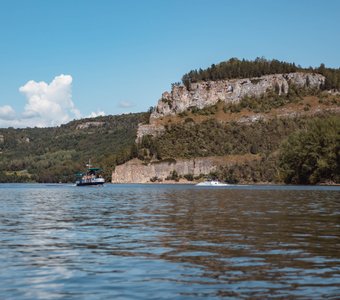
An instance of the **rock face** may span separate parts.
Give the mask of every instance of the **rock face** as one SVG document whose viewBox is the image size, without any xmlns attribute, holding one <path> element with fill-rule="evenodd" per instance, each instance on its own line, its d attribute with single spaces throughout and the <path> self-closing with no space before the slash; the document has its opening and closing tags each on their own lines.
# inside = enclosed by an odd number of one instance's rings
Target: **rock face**
<svg viewBox="0 0 340 300">
<path fill-rule="evenodd" d="M 192 83 L 188 89 L 182 85 L 173 85 L 171 92 L 164 92 L 162 96 L 150 117 L 150 124 L 138 126 L 136 142 L 140 141 L 144 135 L 149 135 L 156 136 L 165 130 L 164 126 L 156 124 L 157 119 L 167 116 L 173 116 L 194 107 L 201 109 L 216 104 L 219 100 L 228 103 L 236 103 L 246 96 L 255 97 L 259 97 L 269 91 L 274 91 L 280 94 L 284 94 L 288 93 L 290 86 L 318 88 L 325 83 L 325 77 L 320 74 L 296 72 L 298 73 L 276 74 L 253 78 L 225 80 L 217 81 L 204 81 L 196 83 Z"/>
<path fill-rule="evenodd" d="M 246 96 L 255 97 L 259 97 L 269 91 L 275 91 L 281 94 L 285 94 L 289 91 L 289 86 L 294 85 L 298 87 L 305 87 L 318 88 L 326 81 L 323 75 L 312 73 L 306 73 L 296 72 L 298 73 L 279 74 L 269 75 L 253 78 L 225 80 L 219 81 L 205 81 L 190 84 L 189 89 L 182 85 L 174 85 L 171 92 L 167 92 L 163 93 L 161 98 L 151 115 L 150 120 L 159 118 L 165 116 L 174 115 L 183 112 L 192 107 L 202 108 L 213 105 L 220 101 L 227 103 L 234 103 L 239 101 Z"/>
<path fill-rule="evenodd" d="M 76 128 L 78 130 L 89 129 L 87 128 L 101 127 L 105 125 L 105 122 L 95 121 L 90 121 L 92 122 L 81 123 L 83 124 L 78 124 Z"/>
<path fill-rule="evenodd" d="M 161 125 L 145 124 L 139 124 L 138 128 L 137 129 L 137 135 L 136 142 L 141 141 L 142 137 L 146 135 L 151 135 L 153 136 L 158 135 L 164 131 L 165 129 L 165 127 Z"/>
<path fill-rule="evenodd" d="M 208 157 L 210 158 L 183 159 L 179 159 L 175 161 L 168 161 L 145 164 L 141 161 L 137 159 L 133 159 L 122 165 L 117 166 L 115 170 L 112 174 L 112 183 L 150 183 L 152 178 L 156 178 L 161 181 L 165 180 L 174 171 L 176 171 L 178 175 L 192 174 L 193 176 L 197 176 L 201 174 L 208 174 L 212 171 L 216 170 L 217 167 L 223 163 L 224 159 L 223 157 Z"/>
</svg>

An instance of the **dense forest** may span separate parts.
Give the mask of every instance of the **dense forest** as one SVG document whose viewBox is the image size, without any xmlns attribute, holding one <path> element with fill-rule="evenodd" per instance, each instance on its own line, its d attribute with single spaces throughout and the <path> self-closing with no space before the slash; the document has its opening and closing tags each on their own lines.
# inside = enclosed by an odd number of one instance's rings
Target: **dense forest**
<svg viewBox="0 0 340 300">
<path fill-rule="evenodd" d="M 94 165 L 103 169 L 103 174 L 109 181 L 115 165 L 123 163 L 136 155 L 134 143 L 138 124 L 147 121 L 150 113 L 140 113 L 115 116 L 107 116 L 73 121 L 65 125 L 51 128 L 0 129 L 0 182 L 25 182 L 29 181 L 40 182 L 74 182 L 76 171 L 83 171 L 86 163 L 90 160 Z"/>
<path fill-rule="evenodd" d="M 303 68 L 292 63 L 285 62 L 274 59 L 272 60 L 268 60 L 264 58 L 257 58 L 253 61 L 242 59 L 232 58 L 227 61 L 212 65 L 206 69 L 193 70 L 183 75 L 182 80 L 183 84 L 190 90 L 190 83 L 202 81 L 210 81 L 223 80 L 237 78 L 244 78 L 259 77 L 264 75 L 295 72 L 312 72 L 319 73 L 325 76 L 326 78 L 324 89 L 340 89 L 340 68 L 338 69 L 326 68 L 324 64 L 322 64 L 317 68 Z"/>
<path fill-rule="evenodd" d="M 166 131 L 161 135 L 155 138 L 144 137 L 141 144 L 141 148 L 149 148 L 151 156 L 154 156 L 161 160 L 171 158 L 189 158 L 227 155 L 252 153 L 253 154 L 268 154 L 279 148 L 281 141 L 291 133 L 305 126 L 307 119 L 274 119 L 266 122 L 261 121 L 250 124 L 243 124 L 234 122 L 224 124 L 213 119 L 200 123 L 196 123 L 188 121 L 184 124 L 174 124 L 166 127 Z M 139 155 L 143 159 L 143 152 Z"/>
</svg>

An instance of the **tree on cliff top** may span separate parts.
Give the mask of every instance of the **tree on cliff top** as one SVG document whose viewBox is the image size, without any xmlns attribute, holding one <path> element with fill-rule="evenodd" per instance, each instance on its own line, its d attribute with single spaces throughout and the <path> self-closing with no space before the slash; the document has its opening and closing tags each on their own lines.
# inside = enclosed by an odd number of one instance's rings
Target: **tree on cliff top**
<svg viewBox="0 0 340 300">
<path fill-rule="evenodd" d="M 188 87 L 190 83 L 201 81 L 216 80 L 222 80 L 236 78 L 242 78 L 257 77 L 269 74 L 283 73 L 296 72 L 302 68 L 298 67 L 293 63 L 282 62 L 277 60 L 267 60 L 264 58 L 257 58 L 253 61 L 245 60 L 246 59 L 240 60 L 236 58 L 232 58 L 227 61 L 223 62 L 216 65 L 214 64 L 210 67 L 204 70 L 200 69 L 198 70 L 193 70 L 183 76 L 182 79 L 182 83 Z"/>
<path fill-rule="evenodd" d="M 336 69 L 326 68 L 324 64 L 321 64 L 319 68 L 303 68 L 292 63 L 285 62 L 274 59 L 272 60 L 268 60 L 262 57 L 258 57 L 253 61 L 242 59 L 232 58 L 227 61 L 222 62 L 217 65 L 213 64 L 206 69 L 193 70 L 183 75 L 182 80 L 183 84 L 189 89 L 191 83 L 202 81 L 209 81 L 224 80 L 236 78 L 244 78 L 259 77 L 264 75 L 297 72 L 316 72 L 325 76 L 326 80 L 325 89 L 340 89 L 340 69 Z"/>
</svg>

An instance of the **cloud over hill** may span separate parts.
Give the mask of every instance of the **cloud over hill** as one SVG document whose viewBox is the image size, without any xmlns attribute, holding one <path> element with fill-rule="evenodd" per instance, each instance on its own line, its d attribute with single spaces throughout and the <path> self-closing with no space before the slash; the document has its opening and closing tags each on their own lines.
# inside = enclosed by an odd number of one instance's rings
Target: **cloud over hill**
<svg viewBox="0 0 340 300">
<path fill-rule="evenodd" d="M 71 75 L 66 75 L 62 74 L 57 76 L 49 83 L 43 81 L 37 82 L 32 79 L 18 89 L 26 97 L 26 103 L 23 112 L 19 114 L 9 105 L 0 106 L 0 127 L 45 127 L 56 126 L 70 121 L 74 119 L 78 119 L 82 117 L 81 113 L 72 100 L 72 83 L 73 79 Z M 92 113 L 91 116 L 104 115 L 104 112 L 96 113 Z"/>
</svg>

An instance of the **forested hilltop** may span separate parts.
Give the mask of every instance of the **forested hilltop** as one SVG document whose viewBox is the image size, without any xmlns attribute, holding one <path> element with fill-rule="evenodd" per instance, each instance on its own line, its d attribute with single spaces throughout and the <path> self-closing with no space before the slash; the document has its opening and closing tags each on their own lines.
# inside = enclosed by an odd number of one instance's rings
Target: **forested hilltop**
<svg viewBox="0 0 340 300">
<path fill-rule="evenodd" d="M 340 69 L 326 68 L 323 63 L 317 68 L 304 68 L 294 63 L 290 63 L 274 59 L 272 60 L 268 60 L 264 58 L 257 58 L 253 61 L 242 59 L 232 58 L 227 61 L 216 64 L 212 64 L 210 68 L 205 69 L 193 70 L 183 75 L 182 82 L 188 89 L 191 83 L 202 81 L 212 81 L 229 79 L 240 78 L 249 78 L 272 74 L 280 74 L 296 72 L 301 72 L 318 73 L 326 77 L 325 85 L 321 88 L 326 90 L 333 89 L 340 89 Z"/>
<path fill-rule="evenodd" d="M 138 124 L 147 121 L 150 113 L 138 113 L 115 116 L 107 116 L 73 121 L 59 127 L 48 128 L 0 129 L 0 182 L 74 182 L 76 171 L 82 171 L 86 168 L 85 164 L 91 159 L 92 164 L 103 169 L 106 180 L 110 181 L 112 170 L 116 166 L 136 156 L 134 142 Z"/>
</svg>

